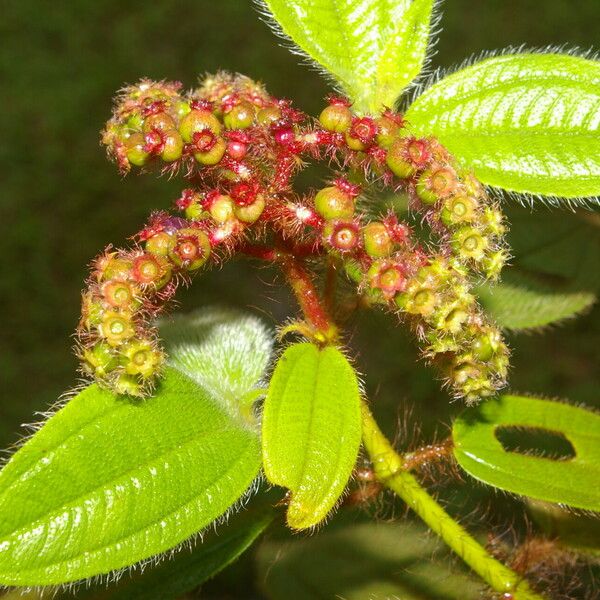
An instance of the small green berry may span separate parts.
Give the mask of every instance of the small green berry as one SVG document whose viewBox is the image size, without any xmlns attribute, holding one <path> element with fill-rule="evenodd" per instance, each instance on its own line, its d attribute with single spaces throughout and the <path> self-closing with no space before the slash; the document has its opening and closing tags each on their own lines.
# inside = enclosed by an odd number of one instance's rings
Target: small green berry
<svg viewBox="0 0 600 600">
<path fill-rule="evenodd" d="M 406 140 L 402 139 L 398 139 L 392 143 L 388 150 L 386 158 L 386 164 L 396 176 L 402 179 L 410 178 L 417 172 L 417 168 L 413 162 L 407 157 L 406 144 Z"/>
<path fill-rule="evenodd" d="M 376 258 L 381 258 L 389 255 L 393 250 L 393 242 L 389 232 L 384 223 L 375 221 L 366 225 L 363 229 L 362 233 L 364 246 L 365 250 L 369 256 Z"/>
<path fill-rule="evenodd" d="M 235 217 L 234 212 L 234 203 L 231 197 L 227 195 L 221 194 L 211 201 L 209 211 L 213 219 L 220 224 L 224 223 Z"/>
<path fill-rule="evenodd" d="M 175 129 L 165 131 L 163 141 L 163 149 L 161 153 L 161 158 L 166 162 L 173 162 L 180 159 L 182 155 L 184 144 L 180 133 Z"/>
<path fill-rule="evenodd" d="M 175 243 L 175 237 L 171 234 L 163 231 L 156 234 L 149 238 L 145 243 L 145 250 L 150 253 L 162 256 L 167 256 Z"/>
<path fill-rule="evenodd" d="M 146 143 L 143 135 L 139 133 L 134 133 L 128 137 L 125 141 L 126 156 L 129 163 L 139 167 L 144 166 L 147 162 L 150 156 L 150 154 L 144 150 L 145 144 Z"/>
<path fill-rule="evenodd" d="M 221 138 L 217 138 L 211 149 L 203 152 L 194 152 L 194 157 L 197 162 L 207 166 L 213 166 L 219 163 L 223 157 L 227 148 L 225 140 Z"/>
<path fill-rule="evenodd" d="M 448 197 L 457 191 L 459 183 L 454 171 L 447 167 L 436 167 L 424 170 L 419 178 L 415 187 L 416 192 L 420 199 L 426 204 L 434 204 L 440 200 Z"/>
<path fill-rule="evenodd" d="M 83 367 L 87 372 L 96 377 L 104 378 L 118 366 L 118 360 L 115 352 L 110 345 L 104 342 L 97 342 L 92 348 L 86 349 L 82 352 Z"/>
<path fill-rule="evenodd" d="M 182 119 L 179 127 L 179 131 L 185 143 L 191 143 L 195 133 L 200 132 L 206 129 L 210 130 L 215 135 L 219 134 L 221 130 L 221 124 L 217 118 L 212 113 L 207 110 L 192 110 Z"/>
<path fill-rule="evenodd" d="M 142 129 L 143 133 L 146 134 L 156 130 L 164 132 L 176 128 L 176 124 L 173 118 L 164 112 L 148 116 L 144 121 Z"/>
<path fill-rule="evenodd" d="M 255 109 L 253 105 L 248 102 L 243 101 L 233 107 L 224 115 L 223 120 L 224 124 L 227 129 L 245 129 L 249 127 L 253 124 L 255 115 Z"/>
<path fill-rule="evenodd" d="M 350 219 L 353 217 L 355 208 L 355 197 L 351 194 L 334 185 L 319 190 L 314 199 L 315 208 L 318 214 L 327 220 L 336 219 Z"/>
<path fill-rule="evenodd" d="M 265 208 L 265 201 L 263 196 L 259 194 L 251 204 L 245 205 L 234 204 L 234 212 L 236 217 L 241 221 L 248 224 L 254 223 L 259 219 Z"/>
<path fill-rule="evenodd" d="M 346 104 L 342 103 L 335 103 L 326 107 L 321 113 L 318 119 L 325 130 L 340 133 L 344 133 L 350 128 L 352 121 L 352 113 Z"/>
</svg>

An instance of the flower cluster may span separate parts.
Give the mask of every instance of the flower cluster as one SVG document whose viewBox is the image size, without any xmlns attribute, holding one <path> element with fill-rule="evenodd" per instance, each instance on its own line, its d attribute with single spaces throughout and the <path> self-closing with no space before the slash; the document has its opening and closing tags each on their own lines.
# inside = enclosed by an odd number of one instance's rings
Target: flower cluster
<svg viewBox="0 0 600 600">
<path fill-rule="evenodd" d="M 316 260 L 326 254 L 334 258 L 372 304 L 382 304 L 406 318 L 423 344 L 425 356 L 439 363 L 454 394 L 470 401 L 493 393 L 505 383 L 509 353 L 497 328 L 485 318 L 470 290 L 477 280 L 497 278 L 508 254 L 502 242 L 505 226 L 502 214 L 471 173 L 460 168 L 436 139 L 415 137 L 401 115 L 388 109 L 376 116 L 357 116 L 344 98 L 332 97 L 317 121 L 294 108 L 290 102 L 269 96 L 262 86 L 245 77 L 220 74 L 206 78 L 198 88 L 184 95 L 178 83 L 143 81 L 122 91 L 101 139 L 123 174 L 135 167 L 181 173 L 187 184 L 174 206 L 180 214 L 154 213 L 131 250 L 107 251 L 95 261 L 85 294 L 77 344 L 84 371 L 117 392 L 140 396 L 149 393 L 164 361 L 152 322 L 174 293 L 177 285 L 203 266 L 241 252 L 274 260 L 286 254 Z M 293 189 L 293 176 L 310 161 L 326 161 L 335 172 L 328 186 L 302 196 Z M 426 243 L 394 213 L 378 211 L 376 198 L 384 192 L 407 195 L 410 210 L 430 232 Z"/>
</svg>

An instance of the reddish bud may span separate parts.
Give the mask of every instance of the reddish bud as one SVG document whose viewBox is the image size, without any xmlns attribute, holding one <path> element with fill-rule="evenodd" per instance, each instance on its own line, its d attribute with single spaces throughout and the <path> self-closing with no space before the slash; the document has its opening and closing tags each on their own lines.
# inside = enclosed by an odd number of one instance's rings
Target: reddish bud
<svg viewBox="0 0 600 600">
<path fill-rule="evenodd" d="M 255 182 L 240 182 L 233 186 L 230 194 L 234 201 L 239 206 L 247 206 L 251 204 L 255 201 L 259 191 L 259 185 Z"/>
</svg>

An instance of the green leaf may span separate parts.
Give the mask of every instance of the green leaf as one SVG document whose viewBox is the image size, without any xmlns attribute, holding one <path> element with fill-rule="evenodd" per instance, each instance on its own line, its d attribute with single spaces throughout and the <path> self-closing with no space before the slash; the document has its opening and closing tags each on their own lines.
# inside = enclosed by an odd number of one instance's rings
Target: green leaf
<svg viewBox="0 0 600 600">
<path fill-rule="evenodd" d="M 518 396 L 505 395 L 466 410 L 453 424 L 454 454 L 461 467 L 478 480 L 507 491 L 545 501 L 564 504 L 581 509 L 600 511 L 600 490 L 597 484 L 600 479 L 600 415 L 584 409 L 554 401 Z M 518 441 L 522 448 L 519 452 L 508 436 L 518 434 L 520 427 L 522 431 Z M 554 445 L 549 454 L 545 445 L 548 438 Z M 561 458 L 551 458 L 557 454 Z M 560 452 L 555 453 L 558 445 Z"/>
<path fill-rule="evenodd" d="M 209 392 L 215 401 L 219 402 L 236 418 L 240 412 L 240 404 L 247 400 L 252 401 L 256 395 L 255 386 L 263 384 L 262 378 L 269 363 L 273 347 L 274 335 L 259 318 L 233 309 L 207 308 L 185 315 L 179 315 L 162 319 L 159 323 L 161 336 L 168 352 L 170 365 L 195 381 Z"/>
<path fill-rule="evenodd" d="M 10 460 L 0 473 L 0 583 L 7 585 L 46 585 L 68 582 L 119 569 L 174 547 L 221 516 L 243 495 L 257 475 L 260 467 L 260 443 L 256 432 L 239 424 L 198 385 L 169 367 L 154 397 L 141 401 L 116 396 L 93 385 L 78 394 L 50 419 Z"/>
<path fill-rule="evenodd" d="M 508 240 L 514 255 L 499 284 L 483 284 L 476 291 L 485 309 L 502 327 L 514 330 L 530 329 L 551 324 L 577 315 L 591 307 L 597 301 L 597 291 L 600 284 L 600 226 L 593 214 L 586 211 L 569 215 L 539 212 L 534 216 L 526 209 L 511 209 L 509 216 L 511 224 Z"/>
<path fill-rule="evenodd" d="M 541 327 L 573 317 L 583 312 L 596 302 L 596 295 L 592 292 L 581 291 L 565 292 L 556 292 L 541 286 L 534 280 L 527 282 L 527 286 L 508 283 L 509 275 L 500 284 L 479 286 L 476 292 L 485 310 L 503 328 L 514 330 L 523 330 Z"/>
<path fill-rule="evenodd" d="M 382 523 L 357 524 L 324 531 L 311 538 L 297 541 L 262 541 L 258 551 L 258 563 L 261 574 L 260 580 L 268 598 L 272 600 L 313 600 L 317 598 L 356 600 L 394 598 L 406 600 L 475 600 L 480 597 L 481 583 L 458 564 L 453 564 L 449 553 L 441 542 L 427 533 L 426 527 L 405 520 L 400 524 Z"/>
<path fill-rule="evenodd" d="M 347 483 L 355 463 L 361 439 L 360 393 L 355 372 L 342 353 L 334 347 L 319 348 L 311 343 L 299 343 L 289 347 L 278 361 L 264 405 L 262 432 L 264 471 L 267 477 L 272 483 L 289 488 L 292 494 L 287 513 L 288 524 L 295 529 L 305 529 L 321 522 L 335 505 Z"/>
<path fill-rule="evenodd" d="M 406 117 L 418 135 L 435 135 L 459 160 L 465 162 L 485 184 L 515 192 L 566 198 L 594 197 L 600 194 L 600 154 L 597 149 L 600 139 L 600 65 L 599 61 L 558 54 L 519 54 L 498 56 L 484 60 L 445 77 L 425 91 L 407 111 Z"/>
<path fill-rule="evenodd" d="M 216 533 L 211 533 L 191 550 L 184 550 L 153 568 L 149 568 L 131 578 L 122 578 L 115 588 L 109 588 L 108 593 L 104 584 L 102 591 L 96 590 L 90 594 L 83 594 L 83 598 L 94 600 L 107 597 L 114 600 L 173 600 L 193 590 L 228 566 L 250 547 L 272 522 L 275 515 L 274 509 L 266 507 L 241 512 L 231 519 Z"/>
<path fill-rule="evenodd" d="M 358 112 L 378 112 L 384 106 L 393 106 L 399 96 L 421 71 L 425 60 L 430 33 L 430 25 L 434 0 L 265 0 L 264 3 L 283 31 L 303 52 L 318 63 L 339 82 L 344 91 L 353 101 Z"/>
</svg>

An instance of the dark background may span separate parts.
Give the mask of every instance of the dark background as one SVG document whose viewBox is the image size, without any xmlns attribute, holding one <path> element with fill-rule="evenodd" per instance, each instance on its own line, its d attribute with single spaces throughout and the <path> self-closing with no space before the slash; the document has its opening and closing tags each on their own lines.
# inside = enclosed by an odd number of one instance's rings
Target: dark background
<svg viewBox="0 0 600 600">
<path fill-rule="evenodd" d="M 292 98 L 301 109 L 317 114 L 328 89 L 317 74 L 298 63 L 259 20 L 251 2 L 242 0 L 130 2 L 111 0 L 54 1 L 15 0 L 0 2 L 0 355 L 0 448 L 17 440 L 20 423 L 34 421 L 33 411 L 43 409 L 77 383 L 76 362 L 71 351 L 71 336 L 79 316 L 80 292 L 89 261 L 107 244 L 123 245 L 140 227 L 152 208 L 167 208 L 177 193 L 179 183 L 134 175 L 122 180 L 99 146 L 99 132 L 108 117 L 114 92 L 123 84 L 143 77 L 177 79 L 190 88 L 199 74 L 222 69 L 244 73 L 265 83 L 273 94 Z M 537 47 L 560 44 L 599 48 L 600 3 L 596 0 L 448 0 L 444 4 L 443 30 L 433 63 L 446 68 L 480 51 L 524 44 Z M 389 316 L 371 313 L 361 316 L 351 324 L 350 344 L 369 391 L 389 417 L 384 425 L 392 433 L 396 426 L 396 413 L 410 405 L 427 434 L 458 410 L 439 389 L 432 370 L 415 366 L 416 352 L 408 335 L 391 329 Z M 599 406 L 598 338 L 600 311 L 596 308 L 583 317 L 539 334 L 510 336 L 513 353 L 512 389 Z M 289 298 L 272 286 L 272 272 L 251 270 L 246 263 L 236 263 L 205 275 L 180 297 L 183 309 L 211 303 L 258 307 L 274 325 L 295 310 Z M 548 209 L 541 207 L 531 212 L 531 219 Z M 575 218 L 565 209 L 564 219 Z"/>
</svg>

